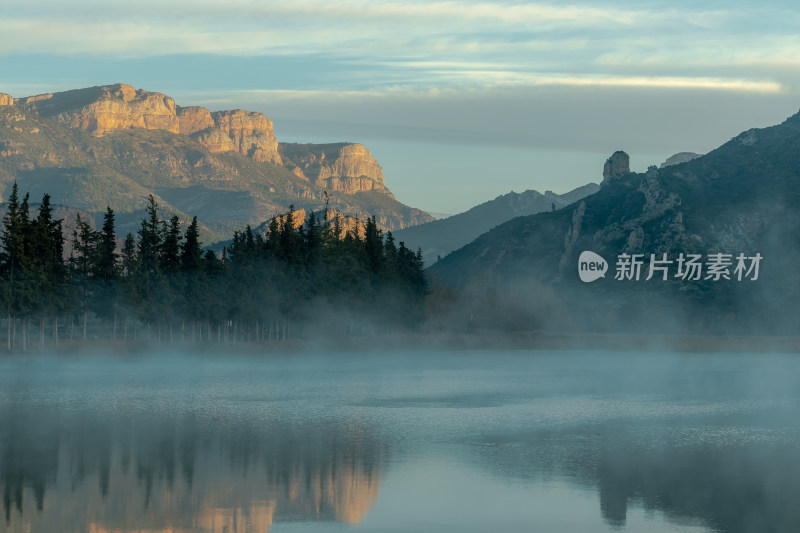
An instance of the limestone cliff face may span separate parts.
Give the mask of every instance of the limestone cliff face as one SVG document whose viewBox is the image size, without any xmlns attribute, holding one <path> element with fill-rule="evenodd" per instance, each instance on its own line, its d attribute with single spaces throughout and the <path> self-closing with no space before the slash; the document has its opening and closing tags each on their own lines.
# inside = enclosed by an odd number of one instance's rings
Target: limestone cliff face
<svg viewBox="0 0 800 533">
<path fill-rule="evenodd" d="M 278 142 L 275 137 L 272 121 L 262 113 L 239 110 L 212 112 L 207 116 L 198 108 L 186 108 L 197 110 L 183 115 L 187 130 L 180 133 L 190 134 L 213 153 L 235 151 L 252 158 L 257 161 L 281 164 L 282 160 L 278 152 Z M 195 129 L 204 124 L 210 124 L 201 130 Z M 211 118 L 212 124 L 207 121 Z"/>
<path fill-rule="evenodd" d="M 177 112 L 179 123 L 179 132 L 187 136 L 214 126 L 215 124 L 211 113 L 208 109 L 198 106 L 182 107 L 178 106 Z"/>
<path fill-rule="evenodd" d="M 163 130 L 192 136 L 214 153 L 235 151 L 259 161 L 280 164 L 281 160 L 271 120 L 261 113 L 238 110 L 213 112 L 201 107 L 178 108 L 172 98 L 161 93 L 138 90 L 127 84 L 118 84 L 40 95 L 17 100 L 22 104 L 69 127 L 80 129 L 99 137 L 109 132 L 133 128 Z"/>
<path fill-rule="evenodd" d="M 280 143 L 281 152 L 284 156 L 286 166 L 293 170 L 299 176 L 304 177 L 318 186 L 333 191 L 340 191 L 350 194 L 362 191 L 376 190 L 390 194 L 386 188 L 381 167 L 364 145 L 349 143 L 321 144 L 308 144 Z"/>
<path fill-rule="evenodd" d="M 603 171 L 603 180 L 602 185 L 606 184 L 614 177 L 630 173 L 630 160 L 628 155 L 623 151 L 615 151 L 612 155 L 605 163 Z"/>
<path fill-rule="evenodd" d="M 96 136 L 101 136 L 112 131 L 132 128 L 157 129 L 178 133 L 179 127 L 174 100 L 164 94 L 139 90 L 125 84 L 109 85 L 26 98 L 22 102 L 38 111 L 42 115 L 48 116 L 69 127 L 81 129 Z"/>
<path fill-rule="evenodd" d="M 325 206 L 362 220 L 374 216 L 380 228 L 392 231 L 432 220 L 427 213 L 400 204 L 386 187 L 381 167 L 364 145 L 347 143 L 317 145 L 278 144 L 271 120 L 262 113 L 239 110 L 214 111 L 201 107 L 179 107 L 169 96 L 118 84 L 14 98 L 0 94 L 0 182 L 30 177 L 32 168 L 46 167 L 48 175 L 68 177 L 79 184 L 68 188 L 62 201 L 90 210 L 109 204 L 120 212 L 133 209 L 151 192 L 179 212 L 197 214 L 217 240 L 230 235 L 214 228 L 233 227 L 234 222 L 256 225 L 293 205 L 320 212 Z M 32 177 L 28 186 L 34 187 L 37 196 L 46 183 Z M 76 178 L 75 167 L 88 169 Z"/>
</svg>

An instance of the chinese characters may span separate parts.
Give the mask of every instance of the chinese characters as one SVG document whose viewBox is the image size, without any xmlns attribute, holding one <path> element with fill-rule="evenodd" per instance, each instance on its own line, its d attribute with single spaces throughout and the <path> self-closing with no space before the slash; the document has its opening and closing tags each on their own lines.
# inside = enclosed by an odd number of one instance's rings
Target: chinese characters
<svg viewBox="0 0 800 533">
<path fill-rule="evenodd" d="M 752 256 L 746 256 L 743 252 L 737 255 L 722 253 L 708 253 L 705 257 L 700 254 L 688 254 L 680 253 L 676 258 L 670 259 L 666 253 L 658 254 L 636 254 L 623 253 L 617 257 L 615 280 L 647 281 L 657 277 L 665 281 L 672 278 L 688 281 L 708 280 L 712 281 L 729 280 L 741 281 L 745 280 L 756 281 L 759 276 L 759 269 L 762 258 L 760 252 Z"/>
</svg>

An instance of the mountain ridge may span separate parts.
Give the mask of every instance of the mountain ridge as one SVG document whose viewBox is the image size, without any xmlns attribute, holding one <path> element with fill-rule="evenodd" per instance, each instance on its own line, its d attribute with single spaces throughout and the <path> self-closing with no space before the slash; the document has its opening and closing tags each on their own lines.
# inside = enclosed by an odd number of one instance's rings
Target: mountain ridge
<svg viewBox="0 0 800 533">
<path fill-rule="evenodd" d="M 548 190 L 543 193 L 533 190 L 528 190 L 521 193 L 511 192 L 473 207 L 464 212 L 441 219 L 393 232 L 395 239 L 399 242 L 403 241 L 411 249 L 421 248 L 425 263 L 429 265 L 451 252 L 465 245 L 492 228 L 515 217 L 561 208 L 599 190 L 599 185 L 590 183 L 560 195 Z"/>
<path fill-rule="evenodd" d="M 540 305 L 539 314 L 559 315 L 564 324 L 598 325 L 655 328 L 661 321 L 669 327 L 685 327 L 707 331 L 730 331 L 740 329 L 763 332 L 791 331 L 797 314 L 795 302 L 800 295 L 800 245 L 795 236 L 800 233 L 800 112 L 773 127 L 747 130 L 703 156 L 663 168 L 652 166 L 644 173 L 628 173 L 611 179 L 602 189 L 565 209 L 517 218 L 496 227 L 427 269 L 439 281 L 463 287 L 478 283 L 531 296 L 526 305 Z M 689 282 L 674 278 L 645 282 L 647 267 L 643 268 L 642 281 L 614 280 L 617 258 L 622 254 L 676 258 L 680 254 L 699 253 L 705 258 L 712 253 L 761 255 L 764 259 L 758 282 L 708 281 Z M 606 278 L 586 285 L 578 277 L 578 256 L 585 250 L 596 252 L 610 263 Z M 595 313 L 589 320 L 584 313 Z"/>
<path fill-rule="evenodd" d="M 121 231 L 135 231 L 150 193 L 167 213 L 179 215 L 184 221 L 197 214 L 207 242 L 228 238 L 233 230 L 260 223 L 294 206 L 319 211 L 327 204 L 341 212 L 363 219 L 373 215 L 382 229 L 391 230 L 433 220 L 431 215 L 399 203 L 385 184 L 382 168 L 362 144 L 298 145 L 277 142 L 271 120 L 262 113 L 239 110 L 212 111 L 198 106 L 181 107 L 163 93 L 144 91 L 123 83 L 17 98 L 0 94 L 0 189 L 14 180 L 34 198 L 49 192 L 56 201 L 99 215 L 108 204 L 118 212 Z"/>
</svg>

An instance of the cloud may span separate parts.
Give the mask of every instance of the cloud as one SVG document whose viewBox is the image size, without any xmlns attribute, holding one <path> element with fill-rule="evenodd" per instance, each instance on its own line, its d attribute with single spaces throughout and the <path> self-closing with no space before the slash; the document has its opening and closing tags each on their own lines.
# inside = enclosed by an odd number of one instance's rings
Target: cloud
<svg viewBox="0 0 800 533">
<path fill-rule="evenodd" d="M 275 0 L 268 2 L 245 0 L 231 0 L 224 2 L 205 0 L 163 2 L 151 0 L 144 0 L 134 3 L 110 3 L 103 1 L 85 1 L 66 4 L 59 1 L 34 1 L 13 7 L 12 13 L 63 18 L 113 18 L 121 16 L 136 17 L 151 13 L 153 19 L 178 15 L 194 19 L 210 18 L 214 20 L 258 19 L 300 17 L 306 20 L 315 19 L 371 20 L 384 19 L 395 21 L 399 18 L 420 21 L 433 20 L 437 23 L 455 20 L 477 21 L 484 25 L 496 22 L 517 25 L 540 25 L 553 22 L 581 26 L 608 24 L 635 25 L 653 17 L 651 11 L 616 8 L 609 5 L 600 7 L 576 4 L 565 6 L 543 3 L 444 1 L 404 1 L 344 0 L 334 3 L 324 0 Z"/>
<path fill-rule="evenodd" d="M 688 46 L 706 34 L 722 35 L 734 33 L 795 35 L 794 26 L 785 24 L 787 19 L 798 21 L 798 15 L 790 11 L 767 11 L 732 6 L 724 11 L 655 4 L 636 8 L 612 2 L 563 5 L 542 3 L 444 1 L 416 2 L 345 0 L 334 3 L 324 0 L 278 0 L 267 2 L 240 0 L 221 2 L 205 0 L 168 2 L 145 0 L 137 2 L 73 2 L 33 1 L 5 7 L 0 24 L 1 53 L 97 54 L 148 55 L 195 53 L 246 55 L 293 53 L 320 53 L 356 57 L 400 57 L 406 55 L 451 60 L 498 60 L 497 54 L 511 54 L 525 60 L 520 51 L 568 49 L 577 42 L 592 43 L 590 55 L 605 54 L 609 59 L 619 52 L 636 51 L 627 45 L 646 38 L 672 49 Z M 731 51 L 752 48 L 753 38 L 744 43 L 734 38 L 724 42 Z M 695 54 L 703 56 L 703 48 L 692 48 Z M 762 22 L 747 31 L 754 19 Z M 580 45 L 584 54 L 589 47 Z"/>
<path fill-rule="evenodd" d="M 610 153 L 619 148 L 644 153 L 706 152 L 746 129 L 776 124 L 797 111 L 796 96 L 783 92 L 757 92 L 713 89 L 685 84 L 680 91 L 671 86 L 647 86 L 632 83 L 612 85 L 507 85 L 466 89 L 420 90 L 399 86 L 390 91 L 252 91 L 226 92 L 223 99 L 215 92 L 186 92 L 178 101 L 221 108 L 236 106 L 262 111 L 275 120 L 277 135 L 281 137 L 287 127 L 296 138 L 315 135 L 367 142 L 372 138 L 489 146 L 508 146 L 547 150 L 574 150 Z"/>
</svg>

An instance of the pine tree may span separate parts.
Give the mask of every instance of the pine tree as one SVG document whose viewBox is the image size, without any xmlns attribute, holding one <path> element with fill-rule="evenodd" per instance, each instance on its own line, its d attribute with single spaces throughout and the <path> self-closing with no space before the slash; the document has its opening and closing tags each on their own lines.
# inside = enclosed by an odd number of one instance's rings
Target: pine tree
<svg viewBox="0 0 800 533">
<path fill-rule="evenodd" d="M 138 269 L 138 259 L 136 242 L 132 234 L 128 233 L 124 241 L 121 254 L 121 259 L 123 274 L 128 278 L 133 277 Z"/>
<path fill-rule="evenodd" d="M 375 216 L 367 218 L 365 232 L 364 247 L 366 254 L 367 266 L 370 272 L 377 274 L 383 269 L 383 249 L 381 232 L 377 226 Z"/>
<path fill-rule="evenodd" d="M 149 195 L 146 210 L 146 218 L 142 221 L 139 232 L 138 251 L 138 261 L 140 270 L 144 273 L 149 274 L 156 274 L 160 273 L 160 252 L 162 247 L 163 235 L 163 225 L 158 215 L 158 206 L 153 196 Z"/>
<path fill-rule="evenodd" d="M 119 259 L 116 249 L 115 217 L 112 209 L 107 207 L 101 232 L 96 233 L 96 240 L 95 261 L 93 267 L 93 280 L 94 292 L 92 299 L 91 307 L 98 316 L 108 319 L 113 317 L 114 329 L 112 336 L 116 337 L 116 320 L 118 309 L 118 285 L 117 280 L 120 274 Z"/>
<path fill-rule="evenodd" d="M 185 272 L 198 272 L 202 267 L 203 253 L 199 239 L 199 235 L 197 217 L 195 216 L 186 231 L 181 251 L 181 269 Z"/>
<path fill-rule="evenodd" d="M 85 341 L 87 334 L 88 311 L 92 301 L 94 272 L 96 267 L 98 253 L 99 233 L 93 230 L 89 224 L 81 219 L 79 213 L 76 217 L 76 227 L 73 232 L 74 250 L 70 261 L 72 266 L 74 279 L 78 288 L 78 308 L 82 316 L 82 336 Z"/>
<path fill-rule="evenodd" d="M 182 264 L 181 257 L 181 242 L 180 221 L 178 216 L 173 216 L 168 226 L 161 246 L 160 261 L 162 271 L 168 274 L 173 274 L 179 272 Z"/>
<path fill-rule="evenodd" d="M 115 279 L 119 275 L 118 257 L 116 250 L 115 216 L 113 211 L 109 206 L 104 216 L 104 220 L 97 247 L 97 259 L 95 271 L 95 276 L 100 279 L 109 280 Z"/>
<path fill-rule="evenodd" d="M 265 245 L 268 252 L 274 256 L 280 255 L 281 231 L 277 217 L 272 217 L 269 224 L 267 239 Z"/>
</svg>

